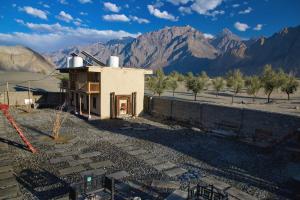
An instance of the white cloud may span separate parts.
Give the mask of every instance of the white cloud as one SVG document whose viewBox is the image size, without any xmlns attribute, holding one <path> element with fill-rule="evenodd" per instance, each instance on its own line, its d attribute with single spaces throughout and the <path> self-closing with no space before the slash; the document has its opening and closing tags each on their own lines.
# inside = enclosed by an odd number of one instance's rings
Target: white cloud
<svg viewBox="0 0 300 200">
<path fill-rule="evenodd" d="M 232 7 L 235 8 L 236 8 L 240 6 L 240 4 L 233 4 Z"/>
<path fill-rule="evenodd" d="M 14 3 L 13 5 L 12 3 L 12 7 L 14 7 L 14 8 L 18 5 Z"/>
<path fill-rule="evenodd" d="M 118 12 L 122 9 L 115 4 L 110 2 L 104 2 L 104 4 L 103 4 L 105 8 L 106 9 L 112 12 Z"/>
<path fill-rule="evenodd" d="M 21 19 L 15 19 L 16 22 L 20 24 L 24 24 L 24 21 Z"/>
<path fill-rule="evenodd" d="M 65 0 L 57 0 L 62 4 L 67 5 L 69 3 Z"/>
<path fill-rule="evenodd" d="M 125 22 L 129 22 L 130 20 L 126 15 L 122 14 L 112 14 L 110 15 L 104 15 L 103 18 L 104 20 L 109 21 L 118 21 Z"/>
<path fill-rule="evenodd" d="M 263 25 L 264 24 L 257 24 L 253 29 L 253 30 L 258 31 L 260 31 L 262 29 Z"/>
<path fill-rule="evenodd" d="M 149 13 L 155 16 L 155 17 L 164 19 L 172 21 L 177 21 L 178 19 L 178 17 L 175 17 L 175 16 L 171 14 L 166 11 L 161 11 L 153 6 L 154 5 L 149 5 L 147 6 L 148 8 Z"/>
<path fill-rule="evenodd" d="M 68 23 L 73 20 L 73 17 L 69 14 L 63 11 L 60 11 L 59 15 L 56 16 L 57 19 L 64 21 Z"/>
<path fill-rule="evenodd" d="M 243 32 L 250 28 L 251 27 L 247 25 L 247 24 L 239 22 L 236 22 L 234 25 L 234 27 L 238 30 Z"/>
<path fill-rule="evenodd" d="M 213 39 L 214 37 L 214 35 L 207 33 L 203 33 L 204 37 L 207 39 Z"/>
<path fill-rule="evenodd" d="M 80 18 L 76 18 L 73 22 L 76 26 L 81 26 L 82 24 L 83 26 L 82 21 Z"/>
<path fill-rule="evenodd" d="M 224 0 L 195 0 L 195 1 L 191 6 L 192 10 L 193 10 L 199 14 L 206 15 L 206 14 L 210 12 L 209 11 L 213 10 L 219 6 L 222 2 Z"/>
<path fill-rule="evenodd" d="M 84 12 L 82 12 L 78 13 L 83 16 L 85 16 L 89 14 L 85 12 Z"/>
<path fill-rule="evenodd" d="M 68 27 L 61 26 L 59 23 L 51 24 L 39 24 L 31 23 L 28 23 L 24 24 L 26 27 L 34 31 L 41 32 L 49 32 L 53 33 L 58 32 L 70 31 L 71 29 Z"/>
<path fill-rule="evenodd" d="M 189 14 L 193 13 L 192 12 L 191 8 L 189 7 L 185 7 L 181 6 L 177 9 L 181 12 L 182 15 Z"/>
<path fill-rule="evenodd" d="M 24 11 L 26 13 L 35 17 L 36 17 L 47 20 L 47 14 L 46 12 L 39 9 L 34 8 L 30 6 L 26 6 L 22 8 L 19 8 L 20 11 Z"/>
<path fill-rule="evenodd" d="M 39 33 L 25 33 L 21 32 L 7 33 L 0 33 L 0 43 L 4 45 L 22 45 L 27 46 L 36 50 L 44 52 L 47 51 L 53 51 L 70 46 L 79 45 L 83 45 L 91 43 L 101 42 L 105 42 L 112 39 L 119 39 L 123 37 L 137 37 L 140 33 L 133 34 L 122 30 L 117 31 L 109 30 L 101 30 L 85 28 L 74 28 L 65 26 L 61 26 L 59 23 L 53 24 L 40 24 L 26 23 L 27 27 L 34 31 L 39 31 Z"/>
<path fill-rule="evenodd" d="M 175 5 L 186 4 L 190 1 L 192 0 L 166 0 L 169 2 Z"/>
<path fill-rule="evenodd" d="M 81 4 L 92 3 L 92 0 L 78 0 Z"/>
<path fill-rule="evenodd" d="M 136 16 L 129 16 L 132 21 L 135 21 L 139 23 L 140 24 L 146 23 L 145 24 L 150 23 L 150 22 L 148 19 L 140 18 Z"/>
<path fill-rule="evenodd" d="M 218 15 L 222 15 L 226 13 L 225 12 L 224 10 L 215 10 L 211 12 L 208 12 L 206 15 L 210 16 L 215 17 Z"/>
<path fill-rule="evenodd" d="M 247 14 L 253 11 L 254 10 L 250 7 L 247 8 L 247 9 L 237 12 L 240 14 Z"/>
</svg>

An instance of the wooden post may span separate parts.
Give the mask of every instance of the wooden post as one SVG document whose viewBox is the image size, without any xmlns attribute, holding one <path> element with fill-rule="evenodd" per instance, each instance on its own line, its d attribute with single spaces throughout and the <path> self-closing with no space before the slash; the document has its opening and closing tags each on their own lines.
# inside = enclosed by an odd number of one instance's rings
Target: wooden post
<svg viewBox="0 0 300 200">
<path fill-rule="evenodd" d="M 31 109 L 30 95 L 30 81 L 28 81 L 28 102 L 29 100 L 28 108 Z"/>
<path fill-rule="evenodd" d="M 81 94 L 79 96 L 79 114 L 82 115 L 82 110 L 81 105 L 82 101 Z"/>
<path fill-rule="evenodd" d="M 9 96 L 9 86 L 8 82 L 6 82 L 6 86 L 7 100 L 7 104 L 10 105 Z"/>
<path fill-rule="evenodd" d="M 90 119 L 91 118 L 90 111 L 90 100 L 91 102 L 90 98 L 90 94 L 88 94 L 88 118 Z"/>
<path fill-rule="evenodd" d="M 75 114 L 77 114 L 77 96 L 75 91 L 74 94 L 74 100 L 75 110 Z"/>
</svg>

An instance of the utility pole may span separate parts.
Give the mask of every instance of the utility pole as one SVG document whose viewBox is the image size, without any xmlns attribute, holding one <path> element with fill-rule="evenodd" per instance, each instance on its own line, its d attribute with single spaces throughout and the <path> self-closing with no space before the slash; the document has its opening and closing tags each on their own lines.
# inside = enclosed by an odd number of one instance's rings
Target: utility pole
<svg viewBox="0 0 300 200">
<path fill-rule="evenodd" d="M 7 104 L 10 105 L 9 98 L 9 86 L 8 82 L 6 82 L 6 86 L 7 100 Z"/>
</svg>

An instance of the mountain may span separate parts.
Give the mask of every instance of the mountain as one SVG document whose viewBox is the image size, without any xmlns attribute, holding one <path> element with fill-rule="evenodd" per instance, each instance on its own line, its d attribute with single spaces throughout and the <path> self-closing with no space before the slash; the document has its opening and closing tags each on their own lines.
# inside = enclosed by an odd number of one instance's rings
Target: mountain
<svg viewBox="0 0 300 200">
<path fill-rule="evenodd" d="M 286 28 L 268 38 L 263 37 L 249 40 L 243 40 L 228 29 L 224 29 L 212 39 L 207 37 L 201 32 L 190 26 L 178 27 L 174 26 L 143 34 L 134 39 L 132 38 L 124 38 L 116 40 L 112 40 L 105 43 L 96 43 L 91 45 L 71 47 L 45 55 L 52 60 L 58 66 L 63 68 L 66 56 L 73 52 L 77 53 L 84 50 L 90 53 L 106 64 L 110 55 L 116 55 L 120 57 L 120 64 L 129 67 L 136 67 L 156 69 L 163 67 L 166 72 L 174 70 L 182 72 L 192 71 L 197 73 L 203 70 L 207 71 L 210 75 L 217 75 L 222 74 L 231 69 L 240 68 L 247 74 L 251 74 L 260 72 L 265 64 L 272 64 L 275 68 L 282 67 L 289 71 L 293 71 L 300 74 L 300 26 L 296 27 Z"/>
<path fill-rule="evenodd" d="M 50 61 L 46 60 L 43 56 L 29 48 L 20 46 L 0 46 L 0 71 L 15 71 L 32 72 L 47 73 L 53 70 L 54 66 Z"/>
</svg>

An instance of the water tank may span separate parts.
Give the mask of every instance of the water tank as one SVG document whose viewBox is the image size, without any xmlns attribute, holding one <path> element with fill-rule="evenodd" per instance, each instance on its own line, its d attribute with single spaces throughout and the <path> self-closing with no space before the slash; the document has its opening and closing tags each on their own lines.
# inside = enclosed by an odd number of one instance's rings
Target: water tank
<svg viewBox="0 0 300 200">
<path fill-rule="evenodd" d="M 66 68 L 68 68 L 72 67 L 72 57 L 67 57 L 66 60 Z"/>
<path fill-rule="evenodd" d="M 115 68 L 119 67 L 119 57 L 115 56 L 110 56 L 109 61 L 109 67 L 114 67 Z"/>
<path fill-rule="evenodd" d="M 71 67 L 82 67 L 83 65 L 83 58 L 78 56 L 75 56 L 72 58 L 73 62 L 73 66 Z"/>
</svg>

